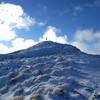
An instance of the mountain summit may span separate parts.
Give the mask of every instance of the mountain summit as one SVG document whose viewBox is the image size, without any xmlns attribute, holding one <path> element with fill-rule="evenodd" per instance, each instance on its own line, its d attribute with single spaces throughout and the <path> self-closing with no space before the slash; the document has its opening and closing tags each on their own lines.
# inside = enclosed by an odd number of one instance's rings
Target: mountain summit
<svg viewBox="0 0 100 100">
<path fill-rule="evenodd" d="M 10 54 L 13 55 L 18 55 L 18 58 L 20 54 L 20 56 L 29 57 L 39 57 L 43 56 L 56 55 L 60 55 L 58 54 L 64 55 L 62 54 L 66 55 L 65 54 L 69 55 L 74 54 L 79 54 L 80 52 L 80 50 L 75 47 L 72 46 L 67 44 L 61 44 L 54 42 L 48 41 L 44 41 L 46 42 L 42 42 L 36 45 L 25 50 L 20 51 Z"/>
<path fill-rule="evenodd" d="M 82 52 L 77 48 L 67 44 L 61 44 L 49 41 L 45 41 L 36 45 L 25 50 L 21 50 L 13 53 L 2 55 L 0 55 L 0 100 L 95 100 L 100 100 L 100 56 L 90 55 Z"/>
</svg>

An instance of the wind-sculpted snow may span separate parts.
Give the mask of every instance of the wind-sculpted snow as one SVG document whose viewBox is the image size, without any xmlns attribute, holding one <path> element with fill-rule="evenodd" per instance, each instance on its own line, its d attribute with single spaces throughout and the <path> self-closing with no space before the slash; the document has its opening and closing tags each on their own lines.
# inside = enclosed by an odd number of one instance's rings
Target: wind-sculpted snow
<svg viewBox="0 0 100 100">
<path fill-rule="evenodd" d="M 32 47 L 28 49 L 5 55 L 1 55 L 0 58 L 0 100 L 100 100 L 100 57 L 87 54 L 86 54 L 82 52 L 78 49 L 70 45 L 65 45 L 55 43 L 48 41 L 49 42 L 44 42 Z"/>
</svg>

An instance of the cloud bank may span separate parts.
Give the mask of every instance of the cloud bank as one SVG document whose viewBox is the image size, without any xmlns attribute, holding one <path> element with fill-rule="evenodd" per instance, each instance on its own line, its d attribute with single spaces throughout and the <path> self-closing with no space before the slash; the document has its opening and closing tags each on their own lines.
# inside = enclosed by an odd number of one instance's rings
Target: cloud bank
<svg viewBox="0 0 100 100">
<path fill-rule="evenodd" d="M 0 6 L 0 43 L 1 41 L 0 46 L 0 53 L 7 53 L 22 49 L 24 49 L 30 46 L 31 46 L 37 42 L 33 42 L 35 41 L 30 39 L 26 40 L 17 36 L 16 30 L 23 29 L 29 29 L 30 26 L 35 25 L 36 22 L 35 19 L 32 18 L 25 13 L 21 6 L 13 4 L 7 3 L 1 3 Z M 2 43 L 3 41 L 10 42 L 11 42 L 12 47 L 10 48 Z"/>
<path fill-rule="evenodd" d="M 45 33 L 44 33 L 42 38 L 40 38 L 40 41 L 45 41 L 47 39 L 49 41 L 51 41 L 64 44 L 68 43 L 67 40 L 67 35 L 63 36 L 60 36 L 56 35 L 60 32 L 59 31 L 56 27 L 50 26 L 48 26 L 48 27 Z"/>
<path fill-rule="evenodd" d="M 62 43 L 67 43 L 67 38 L 66 34 L 65 36 L 60 36 L 56 35 L 58 34 L 58 29 L 56 27 L 48 26 L 47 30 L 45 32 L 41 38 L 37 41 L 35 41 L 31 39 L 25 39 L 18 36 L 17 35 L 16 30 L 23 29 L 29 29 L 30 26 L 34 25 L 41 26 L 45 26 L 46 24 L 46 22 L 38 22 L 33 18 L 32 18 L 26 14 L 20 5 L 18 5 L 7 3 L 1 3 L 0 6 L 0 43 L 1 41 L 0 46 L 0 53 L 4 53 L 3 54 L 12 52 L 23 49 L 29 48 L 29 47 L 34 45 L 38 43 L 38 42 L 45 41 L 47 37 L 49 41 L 52 41 Z M 13 46 L 9 47 L 6 45 L 2 43 L 2 41 L 11 42 L 9 43 Z"/>
<path fill-rule="evenodd" d="M 32 26 L 37 25 L 38 27 L 41 26 L 45 26 L 46 24 L 46 22 L 38 22 L 33 18 L 32 18 L 24 12 L 23 8 L 19 5 L 17 5 L 9 3 L 1 3 L 0 6 L 0 53 L 5 54 L 5 53 L 9 53 L 19 50 L 28 48 L 36 44 L 41 41 L 45 41 L 46 39 L 47 36 L 48 40 L 50 40 L 56 42 L 66 43 L 67 36 L 66 38 L 66 36 L 62 37 L 57 35 L 58 30 L 57 29 L 57 28 L 50 26 L 49 26 L 47 30 L 44 34 L 43 37 L 40 38 L 39 41 L 35 41 L 31 39 L 25 39 L 18 36 L 17 35 L 16 30 L 25 29 L 29 29 L 31 25 Z M 11 47 L 8 46 L 3 43 L 4 42 L 10 42 L 11 46 Z"/>
<path fill-rule="evenodd" d="M 64 44 L 67 43 L 68 43 L 67 40 L 67 36 L 65 35 L 66 36 L 61 36 L 57 35 L 58 33 L 58 29 L 56 27 L 48 26 L 47 30 L 46 30 L 41 38 L 37 41 L 35 41 L 31 39 L 26 40 L 22 38 L 17 38 L 11 41 L 12 47 L 10 47 L 10 48 L 3 44 L 0 44 L 0 53 L 5 54 L 5 53 L 9 53 L 20 50 L 28 48 L 40 42 L 45 41 L 46 41 L 46 37 L 47 39 L 47 41 L 51 41 Z"/>
<path fill-rule="evenodd" d="M 11 40 L 12 47 L 9 47 L 3 44 L 0 44 L 0 53 L 3 54 L 9 53 L 20 50 L 28 48 L 38 43 L 31 39 L 26 40 L 22 38 L 17 38 L 15 39 L 12 41 Z"/>
<path fill-rule="evenodd" d="M 23 8 L 19 5 L 12 4 L 8 3 L 1 3 L 0 6 L 0 53 L 8 53 L 23 49 L 25 49 L 38 43 L 39 42 L 49 40 L 47 41 L 59 42 L 57 43 L 67 44 L 65 43 L 71 44 L 77 47 L 83 51 L 88 53 L 95 54 L 100 54 L 100 31 L 94 31 L 90 29 L 78 30 L 76 31 L 74 37 L 73 35 L 73 39 L 71 43 L 69 42 L 68 41 L 67 35 L 62 36 L 58 35 L 59 33 L 59 29 L 56 29 L 58 28 L 52 26 L 48 26 L 46 31 L 44 32 L 42 37 L 40 37 L 38 41 L 35 41 L 31 39 L 26 39 L 22 38 L 17 35 L 16 30 L 25 29 L 29 29 L 31 25 L 32 26 L 37 25 L 38 27 L 47 25 L 46 24 L 46 22 L 38 22 L 33 18 L 32 18 L 24 12 Z M 11 47 L 8 46 L 3 43 L 4 42 L 10 42 L 11 46 Z M 80 8 L 76 8 L 76 10 L 80 10 Z"/>
<path fill-rule="evenodd" d="M 6 3 L 1 3 L 0 6 L 0 41 L 9 41 L 17 37 L 16 31 L 14 30 L 18 29 L 22 29 L 24 28 L 26 29 L 30 27 L 31 25 L 35 24 L 35 20 L 33 19 L 25 13 L 21 6 L 13 4 L 8 3 L 4 4 Z"/>
<path fill-rule="evenodd" d="M 83 51 L 90 54 L 99 54 L 100 56 L 100 31 L 96 31 L 96 32 L 90 29 L 86 29 L 88 30 L 77 30 L 75 33 L 74 40 L 72 44 L 73 45 L 77 47 Z"/>
</svg>

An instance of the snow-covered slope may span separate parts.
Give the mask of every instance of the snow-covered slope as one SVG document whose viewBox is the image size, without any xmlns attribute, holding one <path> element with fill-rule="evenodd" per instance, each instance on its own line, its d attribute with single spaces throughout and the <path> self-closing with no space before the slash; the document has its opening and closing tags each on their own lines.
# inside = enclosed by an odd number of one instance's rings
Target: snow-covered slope
<svg viewBox="0 0 100 100">
<path fill-rule="evenodd" d="M 0 100 L 100 100 L 100 56 L 90 55 L 82 52 L 78 49 L 77 48 L 70 45 L 64 44 L 60 44 L 49 41 L 47 41 L 38 44 L 30 48 L 9 54 L 4 55 L 0 55 Z"/>
</svg>

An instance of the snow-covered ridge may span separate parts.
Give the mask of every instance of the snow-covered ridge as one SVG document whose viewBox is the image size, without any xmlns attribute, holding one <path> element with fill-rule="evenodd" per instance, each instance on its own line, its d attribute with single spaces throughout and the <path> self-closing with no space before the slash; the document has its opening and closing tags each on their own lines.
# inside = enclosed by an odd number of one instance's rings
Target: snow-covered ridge
<svg viewBox="0 0 100 100">
<path fill-rule="evenodd" d="M 37 57 L 49 55 L 53 55 L 56 54 L 54 55 L 59 54 L 74 54 L 72 53 L 76 54 L 80 53 L 80 50 L 75 47 L 74 47 L 70 45 L 65 44 L 61 44 L 49 41 L 45 41 L 45 42 L 40 43 L 34 46 L 27 49 L 18 51 L 16 52 L 5 55 L 0 55 L 3 57 L 7 56 L 6 57 L 6 59 L 8 55 L 8 57 L 12 57 L 13 59 L 13 55 L 15 57 L 19 57 L 17 58 L 22 57 Z"/>
<path fill-rule="evenodd" d="M 96 100 L 100 100 L 100 57 L 87 54 L 82 52 L 78 49 L 77 48 L 70 45 L 64 44 L 60 44 L 49 41 L 47 41 L 38 44 L 30 48 L 9 54 L 5 55 L 0 55 L 0 100 L 93 100 L 93 98 Z"/>
</svg>

